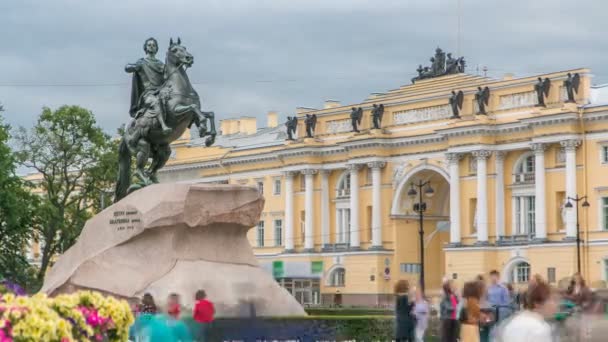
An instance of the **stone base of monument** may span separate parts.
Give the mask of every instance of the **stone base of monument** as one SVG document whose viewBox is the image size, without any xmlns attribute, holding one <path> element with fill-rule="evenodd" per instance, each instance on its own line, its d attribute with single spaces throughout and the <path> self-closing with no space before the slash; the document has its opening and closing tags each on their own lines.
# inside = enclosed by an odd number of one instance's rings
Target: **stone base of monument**
<svg viewBox="0 0 608 342">
<path fill-rule="evenodd" d="M 186 307 L 192 307 L 196 291 L 204 288 L 210 300 L 214 302 L 218 316 L 229 317 L 249 316 L 253 308 L 257 316 L 281 316 L 306 315 L 301 305 L 265 271 L 259 267 L 246 236 L 247 231 L 258 223 L 264 201 L 256 188 L 230 185 L 174 184 L 155 184 L 137 191 L 98 214 L 87 222 L 76 244 L 61 256 L 47 275 L 42 291 L 50 295 L 72 292 L 83 289 L 94 290 L 130 300 L 141 297 L 149 291 L 162 306 L 170 293 L 180 294 Z"/>
</svg>

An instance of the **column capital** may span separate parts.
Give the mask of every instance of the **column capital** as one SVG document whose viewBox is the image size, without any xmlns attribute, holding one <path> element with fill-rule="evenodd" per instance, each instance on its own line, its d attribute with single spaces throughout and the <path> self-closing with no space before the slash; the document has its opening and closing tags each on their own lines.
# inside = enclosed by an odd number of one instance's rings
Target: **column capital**
<svg viewBox="0 0 608 342">
<path fill-rule="evenodd" d="M 291 177 L 295 176 L 297 172 L 295 171 L 284 171 L 282 172 L 283 176 L 287 177 Z"/>
<path fill-rule="evenodd" d="M 304 169 L 300 171 L 302 174 L 307 175 L 313 175 L 318 173 L 318 170 L 316 169 Z"/>
<path fill-rule="evenodd" d="M 530 147 L 534 152 L 536 154 L 544 154 L 548 146 L 547 144 L 543 143 L 532 143 L 530 146 Z"/>
<path fill-rule="evenodd" d="M 581 140 L 577 139 L 572 139 L 568 140 L 560 141 L 560 144 L 565 151 L 573 151 L 581 144 Z"/>
<path fill-rule="evenodd" d="M 477 160 L 485 160 L 491 156 L 492 151 L 486 150 L 480 150 L 476 151 L 473 151 L 472 154 Z"/>
<path fill-rule="evenodd" d="M 445 156 L 448 162 L 451 163 L 456 163 L 462 159 L 463 158 L 463 154 L 461 153 L 454 153 L 450 152 L 452 153 L 446 153 Z"/>
<path fill-rule="evenodd" d="M 360 169 L 361 169 L 362 165 L 360 164 L 356 164 L 352 163 L 354 164 L 347 164 L 345 168 L 351 171 L 356 171 Z"/>
<path fill-rule="evenodd" d="M 382 161 L 375 161 L 367 163 L 367 166 L 372 169 L 380 169 L 386 166 L 386 162 Z"/>
<path fill-rule="evenodd" d="M 494 153 L 496 161 L 500 162 L 504 161 L 504 157 L 506 156 L 507 152 L 505 151 L 495 151 Z"/>
</svg>

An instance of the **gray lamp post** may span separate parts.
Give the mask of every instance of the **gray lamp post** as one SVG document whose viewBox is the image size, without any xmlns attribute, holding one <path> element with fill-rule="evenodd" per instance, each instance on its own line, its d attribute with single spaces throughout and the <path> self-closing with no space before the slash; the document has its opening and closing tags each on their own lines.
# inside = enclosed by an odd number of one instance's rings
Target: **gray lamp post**
<svg viewBox="0 0 608 342">
<path fill-rule="evenodd" d="M 574 207 L 570 201 L 576 202 L 576 238 L 577 260 L 577 271 L 580 275 L 581 271 L 581 266 L 580 243 L 580 234 L 579 217 L 578 202 L 583 201 L 581 207 L 586 208 L 590 206 L 587 200 L 587 196 L 578 197 L 573 198 L 571 197 L 567 197 L 567 202 L 564 207 L 570 209 Z"/>
<path fill-rule="evenodd" d="M 419 228 L 420 258 L 420 286 L 423 294 L 425 290 L 425 279 L 424 248 L 424 226 L 423 228 L 424 213 L 428 207 L 423 200 L 423 194 L 429 198 L 434 195 L 434 191 L 430 185 L 430 181 L 423 182 L 421 179 L 416 183 L 412 182 L 410 190 L 408 192 L 408 196 L 413 200 L 415 200 L 418 194 L 418 202 L 413 204 L 413 210 L 419 214 Z"/>
</svg>

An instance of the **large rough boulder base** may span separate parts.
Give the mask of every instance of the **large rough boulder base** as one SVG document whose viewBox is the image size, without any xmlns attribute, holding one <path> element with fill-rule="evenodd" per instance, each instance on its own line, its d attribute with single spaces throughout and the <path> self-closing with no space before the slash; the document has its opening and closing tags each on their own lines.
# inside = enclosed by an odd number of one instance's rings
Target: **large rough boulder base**
<svg viewBox="0 0 608 342">
<path fill-rule="evenodd" d="M 203 289 L 215 304 L 218 316 L 235 317 L 250 315 L 253 308 L 257 316 L 278 316 L 305 315 L 304 310 L 290 294 L 278 285 L 270 275 L 259 267 L 246 237 L 247 231 L 258 223 L 264 201 L 256 188 L 227 185 L 180 184 L 157 184 L 138 190 L 100 213 L 87 222 L 76 244 L 61 256 L 46 277 L 42 291 L 50 295 L 73 292 L 82 289 L 90 289 L 128 299 L 139 298 L 148 291 L 162 304 L 170 293 L 180 294 L 185 305 L 191 308 L 196 290 Z"/>
</svg>

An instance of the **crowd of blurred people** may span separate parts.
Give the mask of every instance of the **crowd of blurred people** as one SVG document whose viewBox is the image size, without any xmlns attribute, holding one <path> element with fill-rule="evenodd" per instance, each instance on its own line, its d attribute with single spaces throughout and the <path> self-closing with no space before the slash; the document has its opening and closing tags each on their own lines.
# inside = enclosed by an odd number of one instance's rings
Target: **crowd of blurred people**
<svg viewBox="0 0 608 342">
<path fill-rule="evenodd" d="M 562 336 L 570 334 L 571 340 L 582 341 L 590 334 L 586 328 L 588 315 L 603 313 L 603 304 L 597 299 L 580 274 L 575 274 L 566 290 L 560 291 L 554 288 L 538 274 L 532 275 L 526 287 L 517 290 L 510 284 L 501 284 L 499 271 L 490 271 L 488 281 L 483 274 L 478 276 L 473 280 L 465 283 L 460 290 L 453 280 L 445 279 L 443 286 L 443 292 L 439 307 L 440 326 L 439 333 L 441 341 L 450 342 L 462 342 L 495 341 L 508 342 L 531 341 L 537 342 L 556 341 Z M 430 306 L 420 289 L 411 288 L 406 280 L 401 280 L 395 285 L 396 303 L 396 322 L 395 341 L 423 341 L 428 325 Z M 566 331 L 564 322 L 569 319 L 578 319 L 573 325 L 576 331 Z"/>
<path fill-rule="evenodd" d="M 213 303 L 208 300 L 204 290 L 198 290 L 195 295 L 195 304 L 191 314 L 182 313 L 182 306 L 179 294 L 173 293 L 168 296 L 164 312 L 157 306 L 152 295 L 148 293 L 144 294 L 140 302 L 134 308 L 136 319 L 130 330 L 130 340 L 136 342 L 142 341 L 193 342 L 201 342 L 206 340 L 206 335 L 209 325 L 214 319 L 215 309 Z M 196 325 L 194 329 L 188 326 L 184 319 L 190 315 L 192 324 Z"/>
</svg>

